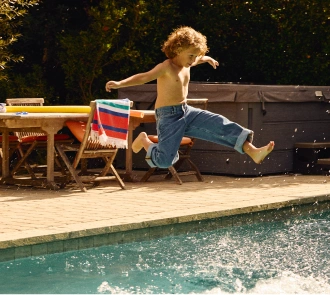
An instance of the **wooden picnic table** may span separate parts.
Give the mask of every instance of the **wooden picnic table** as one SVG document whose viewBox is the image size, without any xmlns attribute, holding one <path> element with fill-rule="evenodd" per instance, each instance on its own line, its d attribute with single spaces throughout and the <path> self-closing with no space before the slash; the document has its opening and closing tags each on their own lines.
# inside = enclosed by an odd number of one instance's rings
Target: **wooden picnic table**
<svg viewBox="0 0 330 295">
<path fill-rule="evenodd" d="M 2 148 L 3 152 L 2 171 L 2 175 L 1 182 L 15 183 L 15 179 L 11 177 L 9 169 L 9 133 L 17 131 L 42 131 L 46 133 L 47 137 L 47 175 L 46 180 L 39 180 L 42 182 L 49 188 L 54 189 L 58 189 L 58 187 L 54 181 L 54 135 L 65 126 L 65 122 L 69 120 L 87 121 L 89 114 L 87 113 L 48 113 L 28 112 L 26 115 L 21 112 L 15 113 L 5 112 L 7 113 L 0 113 L 0 130 L 2 133 Z M 131 110 L 128 140 L 128 148 L 126 151 L 126 169 L 125 174 L 123 177 L 125 181 L 133 181 L 132 172 L 132 150 L 133 130 L 142 123 L 150 123 L 155 121 L 154 111 L 146 110 Z"/>
</svg>

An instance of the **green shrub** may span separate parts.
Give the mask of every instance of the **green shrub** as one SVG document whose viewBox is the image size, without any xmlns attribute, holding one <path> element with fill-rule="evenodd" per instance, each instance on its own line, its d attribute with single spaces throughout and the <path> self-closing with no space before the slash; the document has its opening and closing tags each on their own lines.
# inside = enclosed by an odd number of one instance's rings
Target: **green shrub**
<svg viewBox="0 0 330 295">
<path fill-rule="evenodd" d="M 209 54 L 219 61 L 220 67 L 215 71 L 207 65 L 199 66 L 191 70 L 191 80 L 264 84 L 330 85 L 330 37 L 330 2 L 322 0 L 302 0 L 298 1 L 280 0 L 237 1 L 221 0 L 143 0 L 86 0 L 43 1 L 39 7 L 33 7 L 30 14 L 23 17 L 24 25 L 21 29 L 22 36 L 13 47 L 15 56 L 25 55 L 25 61 L 12 67 L 8 72 L 12 83 L 0 88 L 0 99 L 9 93 L 19 93 L 24 96 L 35 92 L 42 94 L 53 104 L 88 104 L 91 99 L 116 97 L 116 92 L 106 93 L 104 87 L 108 80 L 119 80 L 136 73 L 146 71 L 165 59 L 165 55 L 161 51 L 161 46 L 171 31 L 180 25 L 190 25 L 207 36 L 210 50 Z"/>
</svg>

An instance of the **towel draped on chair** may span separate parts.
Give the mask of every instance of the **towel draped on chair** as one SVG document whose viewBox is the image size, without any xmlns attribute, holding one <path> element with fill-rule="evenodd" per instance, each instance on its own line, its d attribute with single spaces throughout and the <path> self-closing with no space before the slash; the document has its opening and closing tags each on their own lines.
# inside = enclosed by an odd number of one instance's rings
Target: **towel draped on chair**
<svg viewBox="0 0 330 295">
<path fill-rule="evenodd" d="M 127 148 L 128 143 L 127 138 L 128 140 L 129 114 L 130 116 L 130 100 L 126 99 L 117 99 L 113 100 L 96 100 L 96 108 L 94 114 L 93 121 L 91 125 L 91 138 L 94 140 L 98 140 L 102 146 L 110 145 L 117 148 Z"/>
</svg>

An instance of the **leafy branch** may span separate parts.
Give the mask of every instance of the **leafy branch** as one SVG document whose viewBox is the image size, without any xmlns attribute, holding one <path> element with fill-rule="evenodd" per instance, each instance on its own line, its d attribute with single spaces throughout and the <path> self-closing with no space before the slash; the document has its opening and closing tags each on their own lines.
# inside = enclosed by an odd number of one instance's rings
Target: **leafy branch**
<svg viewBox="0 0 330 295">
<path fill-rule="evenodd" d="M 0 4 L 0 80 L 6 80 L 7 78 L 5 71 L 9 66 L 10 62 L 19 62 L 23 60 L 23 56 L 18 55 L 14 55 L 10 50 L 10 46 L 18 40 L 21 35 L 18 30 L 18 29 L 21 24 L 19 18 L 26 14 L 29 7 L 38 4 L 38 0 L 2 0 Z"/>
</svg>

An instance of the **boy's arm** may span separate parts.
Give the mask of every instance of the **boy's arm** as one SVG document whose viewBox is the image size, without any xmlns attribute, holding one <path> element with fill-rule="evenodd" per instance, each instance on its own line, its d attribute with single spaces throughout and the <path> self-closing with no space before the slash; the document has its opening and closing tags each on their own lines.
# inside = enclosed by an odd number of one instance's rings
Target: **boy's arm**
<svg viewBox="0 0 330 295">
<path fill-rule="evenodd" d="M 195 66 L 199 64 L 206 63 L 206 62 L 210 64 L 215 70 L 218 65 L 219 67 L 219 65 L 218 61 L 217 61 L 209 56 L 202 56 L 198 58 L 197 58 L 195 62 L 191 65 L 194 66 Z"/>
<path fill-rule="evenodd" d="M 106 91 L 110 92 L 112 88 L 113 89 L 117 89 L 119 88 L 132 86 L 144 84 L 151 81 L 155 80 L 165 72 L 165 67 L 164 63 L 160 63 L 151 70 L 147 72 L 137 74 L 120 81 L 108 81 L 105 86 L 106 90 Z"/>
</svg>

